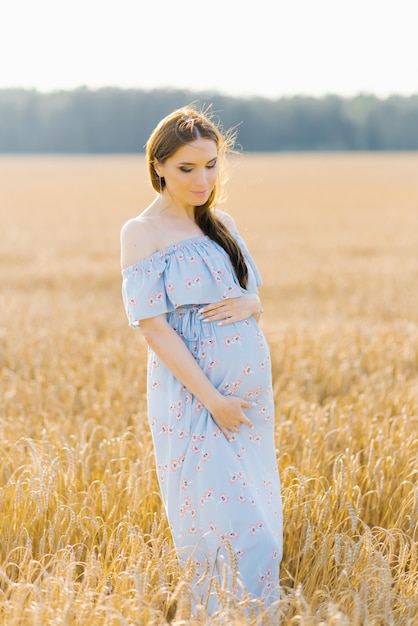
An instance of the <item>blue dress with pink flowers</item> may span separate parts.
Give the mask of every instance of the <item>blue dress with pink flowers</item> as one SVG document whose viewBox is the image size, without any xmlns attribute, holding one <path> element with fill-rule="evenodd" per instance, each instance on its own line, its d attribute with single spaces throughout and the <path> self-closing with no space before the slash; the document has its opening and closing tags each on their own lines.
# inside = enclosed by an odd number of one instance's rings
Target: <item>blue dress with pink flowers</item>
<svg viewBox="0 0 418 626">
<path fill-rule="evenodd" d="M 153 351 L 149 348 L 147 393 L 149 421 L 154 445 L 159 483 L 175 546 L 182 564 L 190 557 L 195 561 L 197 581 L 205 572 L 216 574 L 228 569 L 239 596 L 243 588 L 252 596 L 273 600 L 279 597 L 279 570 L 282 553 L 282 514 L 280 488 L 274 439 L 274 404 L 269 350 L 263 334 L 254 318 L 223 326 L 201 320 L 197 310 L 205 304 L 256 292 L 262 280 L 241 236 L 234 233 L 246 259 L 249 277 L 247 290 L 241 288 L 226 251 L 204 234 L 180 241 L 152 254 L 123 270 L 122 294 L 130 326 L 138 328 L 142 319 L 165 314 L 168 322 L 182 339 L 208 378 L 221 393 L 236 395 L 252 402 L 254 407 L 244 410 L 254 427 L 242 426 L 229 442 L 224 436 L 205 407 L 170 371 Z"/>
</svg>

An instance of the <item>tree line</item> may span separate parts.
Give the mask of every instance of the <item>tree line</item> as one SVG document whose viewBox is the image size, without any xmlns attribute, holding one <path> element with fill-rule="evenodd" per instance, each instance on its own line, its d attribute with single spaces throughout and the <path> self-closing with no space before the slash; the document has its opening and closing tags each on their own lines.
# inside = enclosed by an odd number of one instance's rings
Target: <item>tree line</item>
<svg viewBox="0 0 418 626">
<path fill-rule="evenodd" d="M 35 90 L 15 89 L 0 89 L 0 153 L 142 153 L 149 134 L 161 118 L 176 108 L 194 102 L 201 108 L 209 107 L 225 129 L 236 126 L 239 144 L 245 152 L 324 151 L 401 151 L 418 150 L 418 94 L 410 96 L 395 95 L 382 99 L 370 94 L 361 94 L 348 98 L 332 95 L 317 98 L 309 96 L 284 97 L 276 100 L 260 97 L 243 98 L 212 93 L 169 89 L 142 90 L 107 87 L 95 90 L 82 87 L 73 90 L 42 93 Z"/>
</svg>

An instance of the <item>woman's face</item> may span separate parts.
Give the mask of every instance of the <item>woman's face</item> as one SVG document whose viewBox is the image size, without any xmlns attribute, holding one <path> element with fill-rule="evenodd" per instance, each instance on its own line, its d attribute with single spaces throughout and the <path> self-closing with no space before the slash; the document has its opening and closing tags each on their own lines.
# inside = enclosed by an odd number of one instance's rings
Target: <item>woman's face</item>
<svg viewBox="0 0 418 626">
<path fill-rule="evenodd" d="M 200 138 L 186 144 L 180 148 L 162 164 L 156 162 L 155 167 L 157 174 L 165 178 L 165 189 L 175 203 L 186 208 L 203 205 L 208 199 L 216 183 L 218 175 L 218 153 L 216 144 L 212 139 Z"/>
</svg>

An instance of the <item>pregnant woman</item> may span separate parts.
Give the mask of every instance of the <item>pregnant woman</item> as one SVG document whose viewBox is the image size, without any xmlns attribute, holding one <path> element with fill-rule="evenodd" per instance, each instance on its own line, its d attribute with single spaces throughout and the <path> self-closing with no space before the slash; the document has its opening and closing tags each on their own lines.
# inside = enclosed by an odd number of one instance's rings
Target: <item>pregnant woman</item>
<svg viewBox="0 0 418 626">
<path fill-rule="evenodd" d="M 244 592 L 255 598 L 264 598 L 267 604 L 279 597 L 279 569 L 282 553 L 282 516 L 280 487 L 274 441 L 274 410 L 269 350 L 258 322 L 262 311 L 257 288 L 261 281 L 258 271 L 231 217 L 215 207 L 220 196 L 222 163 L 233 144 L 233 133 L 223 133 L 208 114 L 188 107 L 173 112 L 159 123 L 147 142 L 147 159 L 151 183 L 158 195 L 150 206 L 123 226 L 121 233 L 122 292 L 129 324 L 140 329 L 148 345 L 148 415 L 153 439 L 159 483 L 174 543 L 181 563 L 192 562 L 197 580 L 207 582 L 195 587 L 196 601 L 207 603 L 210 588 L 209 610 L 216 607 L 216 584 L 207 586 L 211 576 L 221 584 L 221 578 L 229 567 L 231 591 L 240 596 Z"/>
</svg>

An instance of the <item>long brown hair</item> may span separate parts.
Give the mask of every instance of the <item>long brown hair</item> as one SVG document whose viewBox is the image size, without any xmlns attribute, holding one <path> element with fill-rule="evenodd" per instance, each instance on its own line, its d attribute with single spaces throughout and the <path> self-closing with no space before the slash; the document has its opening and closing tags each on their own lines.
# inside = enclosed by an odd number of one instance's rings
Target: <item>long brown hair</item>
<svg viewBox="0 0 418 626">
<path fill-rule="evenodd" d="M 222 161 L 226 154 L 233 149 L 236 134 L 234 130 L 223 132 L 220 128 L 212 119 L 208 111 L 199 112 L 192 105 L 176 110 L 162 120 L 153 131 L 146 145 L 146 154 L 150 181 L 155 191 L 160 192 L 165 185 L 164 178 L 159 177 L 154 166 L 156 159 L 159 163 L 163 163 L 183 145 L 201 138 L 213 140 L 216 144 L 220 163 L 220 173 L 223 165 Z M 194 216 L 196 223 L 204 234 L 208 236 L 225 250 L 229 256 L 239 282 L 242 287 L 246 288 L 248 280 L 248 271 L 243 254 L 236 240 L 229 230 L 217 216 L 214 209 L 220 197 L 221 187 L 221 176 L 219 173 L 216 183 L 206 203 L 194 208 Z"/>
</svg>

